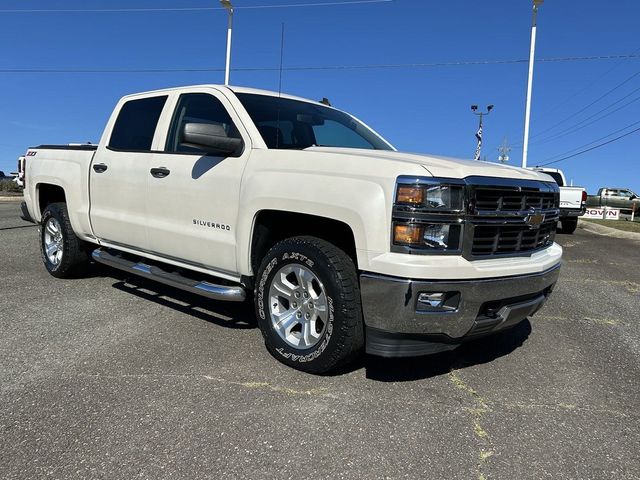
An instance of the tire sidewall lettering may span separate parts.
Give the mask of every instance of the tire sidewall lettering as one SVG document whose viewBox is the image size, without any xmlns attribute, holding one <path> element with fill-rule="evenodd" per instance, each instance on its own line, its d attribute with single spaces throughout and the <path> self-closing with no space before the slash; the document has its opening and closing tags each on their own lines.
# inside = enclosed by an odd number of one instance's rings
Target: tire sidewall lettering
<svg viewBox="0 0 640 480">
<path fill-rule="evenodd" d="M 268 291 L 269 283 L 269 278 L 272 272 L 279 264 L 292 263 L 298 263 L 313 268 L 315 264 L 313 260 L 300 252 L 292 251 L 288 251 L 279 256 L 272 259 L 264 269 L 257 286 L 257 297 L 258 315 L 265 323 L 270 330 L 267 334 L 273 336 L 279 342 L 281 341 L 275 333 L 267 320 L 267 312 L 265 312 L 266 295 L 265 290 Z M 327 325 L 323 339 L 310 353 L 304 354 L 297 353 L 290 348 L 281 346 L 274 349 L 279 355 L 288 360 L 293 362 L 304 363 L 312 361 L 322 355 L 331 340 L 333 332 L 335 313 L 334 300 L 325 289 L 325 293 L 327 300 L 328 311 L 327 318 Z M 314 268 L 314 273 L 319 274 Z"/>
<path fill-rule="evenodd" d="M 267 282 L 269 275 L 278 263 L 278 259 L 274 257 L 269 263 L 265 269 L 260 279 L 258 286 L 258 305 L 259 315 L 262 320 L 266 320 L 266 315 L 264 309 L 264 294 L 265 286 Z"/>
</svg>

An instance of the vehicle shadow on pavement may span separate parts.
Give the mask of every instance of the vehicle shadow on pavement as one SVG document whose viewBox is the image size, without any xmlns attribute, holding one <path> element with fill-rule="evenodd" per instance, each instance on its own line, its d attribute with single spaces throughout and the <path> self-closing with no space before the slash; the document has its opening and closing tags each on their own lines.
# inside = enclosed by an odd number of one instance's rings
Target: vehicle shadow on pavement
<svg viewBox="0 0 640 480">
<path fill-rule="evenodd" d="M 112 288 L 133 295 L 137 297 L 194 317 L 226 328 L 239 329 L 250 329 L 257 328 L 253 306 L 253 302 L 233 303 L 211 300 L 176 288 L 103 266 L 93 265 L 92 274 L 99 277 L 117 279 Z"/>
<path fill-rule="evenodd" d="M 531 334 L 531 322 L 526 319 L 511 329 L 467 343 L 452 351 L 427 356 L 403 358 L 383 358 L 368 355 L 365 360 L 366 378 L 383 382 L 400 382 L 420 380 L 442 375 L 454 370 L 460 369 L 475 365 L 488 363 L 498 358 L 509 354 L 521 346 Z"/>
<path fill-rule="evenodd" d="M 396 358 L 385 358 L 364 354 L 361 359 L 338 371 L 331 372 L 328 376 L 340 376 L 364 368 L 367 379 L 383 382 L 403 382 L 420 380 L 447 374 L 451 371 L 489 362 L 509 354 L 521 346 L 529 336 L 532 330 L 530 321 L 526 319 L 513 328 L 466 343 L 452 351 L 418 357 Z M 212 300 L 115 269 L 94 264 L 88 276 L 108 278 L 116 280 L 111 287 L 142 299 L 226 328 L 239 329 L 252 329 L 257 327 L 253 303 L 250 299 L 242 303 L 231 303 Z"/>
</svg>

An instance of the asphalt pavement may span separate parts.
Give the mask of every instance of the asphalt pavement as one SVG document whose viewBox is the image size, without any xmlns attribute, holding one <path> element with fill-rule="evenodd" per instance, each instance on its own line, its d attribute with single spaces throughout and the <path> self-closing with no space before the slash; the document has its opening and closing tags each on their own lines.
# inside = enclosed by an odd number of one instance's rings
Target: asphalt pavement
<svg viewBox="0 0 640 480">
<path fill-rule="evenodd" d="M 280 365 L 265 351 L 250 305 L 233 305 L 209 301 L 105 268 L 95 267 L 86 279 L 58 280 L 48 275 L 40 261 L 36 228 L 20 220 L 18 202 L 0 202 L 0 478 L 97 478 L 334 479 L 415 478 L 452 479 L 640 479 L 640 242 L 602 237 L 583 231 L 557 237 L 565 250 L 564 268 L 552 298 L 540 313 L 510 331 L 462 347 L 450 353 L 412 359 L 391 360 L 368 357 L 345 373 L 318 378 Z"/>
</svg>

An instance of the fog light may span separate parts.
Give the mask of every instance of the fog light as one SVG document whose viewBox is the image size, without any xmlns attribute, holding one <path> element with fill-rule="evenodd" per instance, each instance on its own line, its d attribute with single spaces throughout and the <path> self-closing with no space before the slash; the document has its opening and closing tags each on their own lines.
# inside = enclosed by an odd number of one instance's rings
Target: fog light
<svg viewBox="0 0 640 480">
<path fill-rule="evenodd" d="M 422 293 L 419 295 L 418 302 L 419 303 L 433 307 L 441 307 L 444 302 L 445 298 L 445 293 L 441 292 L 437 293 Z"/>
<path fill-rule="evenodd" d="M 452 292 L 420 292 L 417 299 L 416 311 L 422 313 L 437 313 L 454 312 L 458 310 L 461 298 L 460 292 Z"/>
</svg>

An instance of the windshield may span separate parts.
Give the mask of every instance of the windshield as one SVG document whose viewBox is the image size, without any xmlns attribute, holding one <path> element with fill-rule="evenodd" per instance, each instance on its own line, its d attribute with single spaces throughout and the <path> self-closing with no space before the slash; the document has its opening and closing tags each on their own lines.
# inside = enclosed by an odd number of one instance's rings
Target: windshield
<svg viewBox="0 0 640 480">
<path fill-rule="evenodd" d="M 334 109 L 307 102 L 256 94 L 238 93 L 236 94 L 257 127 L 268 148 L 273 149 L 293 149 L 300 150 L 310 147 L 317 146 L 388 150 L 394 150 L 389 144 L 363 124 L 347 114 Z"/>
</svg>

